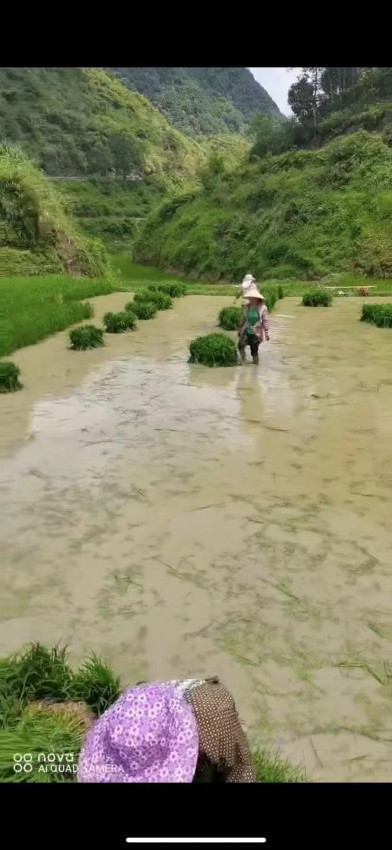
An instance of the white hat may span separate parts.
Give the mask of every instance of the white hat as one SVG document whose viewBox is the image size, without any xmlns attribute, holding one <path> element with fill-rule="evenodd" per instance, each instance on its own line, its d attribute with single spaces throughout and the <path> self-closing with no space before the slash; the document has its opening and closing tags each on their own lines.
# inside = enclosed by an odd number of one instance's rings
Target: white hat
<svg viewBox="0 0 392 850">
<path fill-rule="evenodd" d="M 251 299 L 252 298 L 260 300 L 265 301 L 265 299 L 263 295 L 259 292 L 256 286 L 252 286 L 251 288 L 247 290 L 245 295 L 243 296 L 247 299 Z"/>
<path fill-rule="evenodd" d="M 255 283 L 256 281 L 254 277 L 250 274 L 247 274 L 244 278 L 242 282 L 242 287 L 245 288 L 249 288 L 250 285 Z"/>
<path fill-rule="evenodd" d="M 250 288 L 254 287 L 256 283 L 255 279 L 251 274 L 247 274 L 244 278 L 241 285 L 241 291 L 244 296 Z"/>
</svg>

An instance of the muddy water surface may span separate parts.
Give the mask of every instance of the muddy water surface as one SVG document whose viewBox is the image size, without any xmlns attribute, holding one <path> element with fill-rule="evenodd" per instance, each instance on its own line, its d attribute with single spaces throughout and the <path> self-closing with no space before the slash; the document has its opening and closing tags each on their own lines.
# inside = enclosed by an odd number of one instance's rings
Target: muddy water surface
<svg viewBox="0 0 392 850">
<path fill-rule="evenodd" d="M 392 780 L 392 558 L 390 525 L 392 485 L 392 333 L 359 323 L 360 300 L 337 301 L 330 310 L 300 308 L 297 298 L 282 301 L 271 319 L 271 343 L 262 347 L 259 369 L 250 364 L 236 369 L 210 370 L 186 364 L 188 339 L 212 329 L 218 311 L 230 299 L 190 296 L 130 334 L 109 337 L 106 349 L 82 353 L 67 351 L 67 333 L 13 355 L 23 370 L 24 392 L 2 398 L 0 478 L 2 561 L 0 580 L 0 653 L 7 653 L 32 640 L 68 643 L 75 661 L 91 649 L 103 654 L 127 680 L 218 674 L 232 690 L 250 733 L 305 766 L 310 780 Z M 97 315 L 124 305 L 128 293 L 96 299 Z"/>
</svg>

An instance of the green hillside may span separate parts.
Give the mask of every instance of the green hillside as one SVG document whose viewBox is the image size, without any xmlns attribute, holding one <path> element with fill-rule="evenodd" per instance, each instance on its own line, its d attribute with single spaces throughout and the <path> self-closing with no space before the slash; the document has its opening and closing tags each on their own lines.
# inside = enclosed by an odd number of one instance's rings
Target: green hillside
<svg viewBox="0 0 392 850">
<path fill-rule="evenodd" d="M 149 175 L 163 176 L 175 181 L 193 172 L 201 157 L 200 149 L 192 140 L 183 136 L 141 95 L 130 91 L 111 75 L 97 68 L 0 68 L 0 140 L 19 145 L 49 176 L 92 176 L 142 177 Z"/>
<path fill-rule="evenodd" d="M 107 271 L 107 258 L 101 242 L 81 235 L 65 211 L 57 194 L 45 176 L 21 151 L 0 145 L 0 276 L 35 274 L 65 273 L 97 277 Z"/>
<path fill-rule="evenodd" d="M 169 193 L 198 185 L 200 169 L 206 162 L 211 152 L 220 152 L 228 165 L 236 165 L 248 150 L 251 143 L 242 136 L 229 132 L 212 138 L 205 138 L 199 143 L 178 131 L 141 95 L 128 89 L 115 76 L 100 69 L 78 68 L 0 68 L 0 143 L 19 148 L 49 177 L 68 215 L 74 217 L 81 232 L 89 236 L 100 237 L 112 249 L 131 245 L 144 219 L 154 206 Z M 22 272 L 27 272 L 24 262 Z"/>
<path fill-rule="evenodd" d="M 180 133 L 141 95 L 130 91 L 111 75 L 99 69 L 63 68 L 0 68 L 0 143 L 20 149 L 53 181 L 53 187 L 68 215 L 74 214 L 82 233 L 103 238 L 107 242 L 131 242 L 140 222 L 154 203 L 168 192 L 194 180 L 197 172 L 208 156 L 208 151 Z M 11 253 L 6 264 L 8 273 L 19 269 L 19 260 Z M 27 254 L 22 262 L 21 273 L 28 273 Z"/>
<path fill-rule="evenodd" d="M 253 116 L 259 113 L 275 118 L 282 117 L 279 109 L 265 89 L 257 82 L 247 68 L 133 68 L 111 68 L 129 88 L 146 96 L 156 108 L 184 133 L 199 136 L 232 132 L 236 133 L 241 132 Z"/>
<path fill-rule="evenodd" d="M 205 175 L 203 188 L 192 198 L 186 195 L 164 204 L 148 219 L 136 245 L 135 260 L 211 279 L 239 279 L 247 270 L 259 277 L 316 279 L 327 274 L 346 271 L 381 277 L 392 276 L 392 151 L 385 136 L 360 131 L 337 138 L 319 150 L 294 150 L 275 156 L 269 155 L 249 161 L 236 170 L 229 171 L 217 159 Z"/>
</svg>

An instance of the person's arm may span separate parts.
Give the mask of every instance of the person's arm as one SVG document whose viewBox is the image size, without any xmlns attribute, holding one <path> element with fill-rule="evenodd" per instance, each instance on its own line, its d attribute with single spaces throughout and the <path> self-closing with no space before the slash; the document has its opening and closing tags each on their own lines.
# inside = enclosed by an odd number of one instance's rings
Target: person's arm
<svg viewBox="0 0 392 850">
<path fill-rule="evenodd" d="M 269 335 L 269 321 L 268 310 L 266 306 L 264 306 L 262 310 L 262 314 L 260 323 L 266 339 L 268 342 L 270 338 Z"/>
<path fill-rule="evenodd" d="M 268 332 L 269 325 L 268 322 L 268 313 L 267 309 L 264 305 L 260 310 L 259 315 L 259 320 L 254 327 L 254 331 L 261 341 L 263 341 L 263 334 L 267 340 L 269 339 Z"/>
<path fill-rule="evenodd" d="M 215 678 L 189 691 L 185 696 L 186 700 L 191 704 L 197 723 L 199 742 L 199 755 L 207 758 L 210 763 L 221 771 L 225 777 L 224 781 L 230 783 L 255 783 L 256 779 L 249 744 L 238 715 L 233 697 L 227 689 Z"/>
<path fill-rule="evenodd" d="M 242 314 L 239 327 L 239 331 L 240 333 L 245 329 L 247 321 L 247 305 L 242 306 Z"/>
</svg>

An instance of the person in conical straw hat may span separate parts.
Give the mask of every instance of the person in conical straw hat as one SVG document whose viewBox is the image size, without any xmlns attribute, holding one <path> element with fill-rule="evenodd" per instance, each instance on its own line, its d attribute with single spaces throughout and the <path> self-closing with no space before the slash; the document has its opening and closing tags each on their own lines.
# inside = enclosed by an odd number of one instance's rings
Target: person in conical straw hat
<svg viewBox="0 0 392 850">
<path fill-rule="evenodd" d="M 266 306 L 264 297 L 258 290 L 254 283 L 247 291 L 245 296 L 246 300 L 243 310 L 241 322 L 239 330 L 238 347 L 242 363 L 246 361 L 246 347 L 249 345 L 254 365 L 259 363 L 258 349 L 264 338 L 269 341 L 269 328 L 268 311 Z"/>
</svg>

